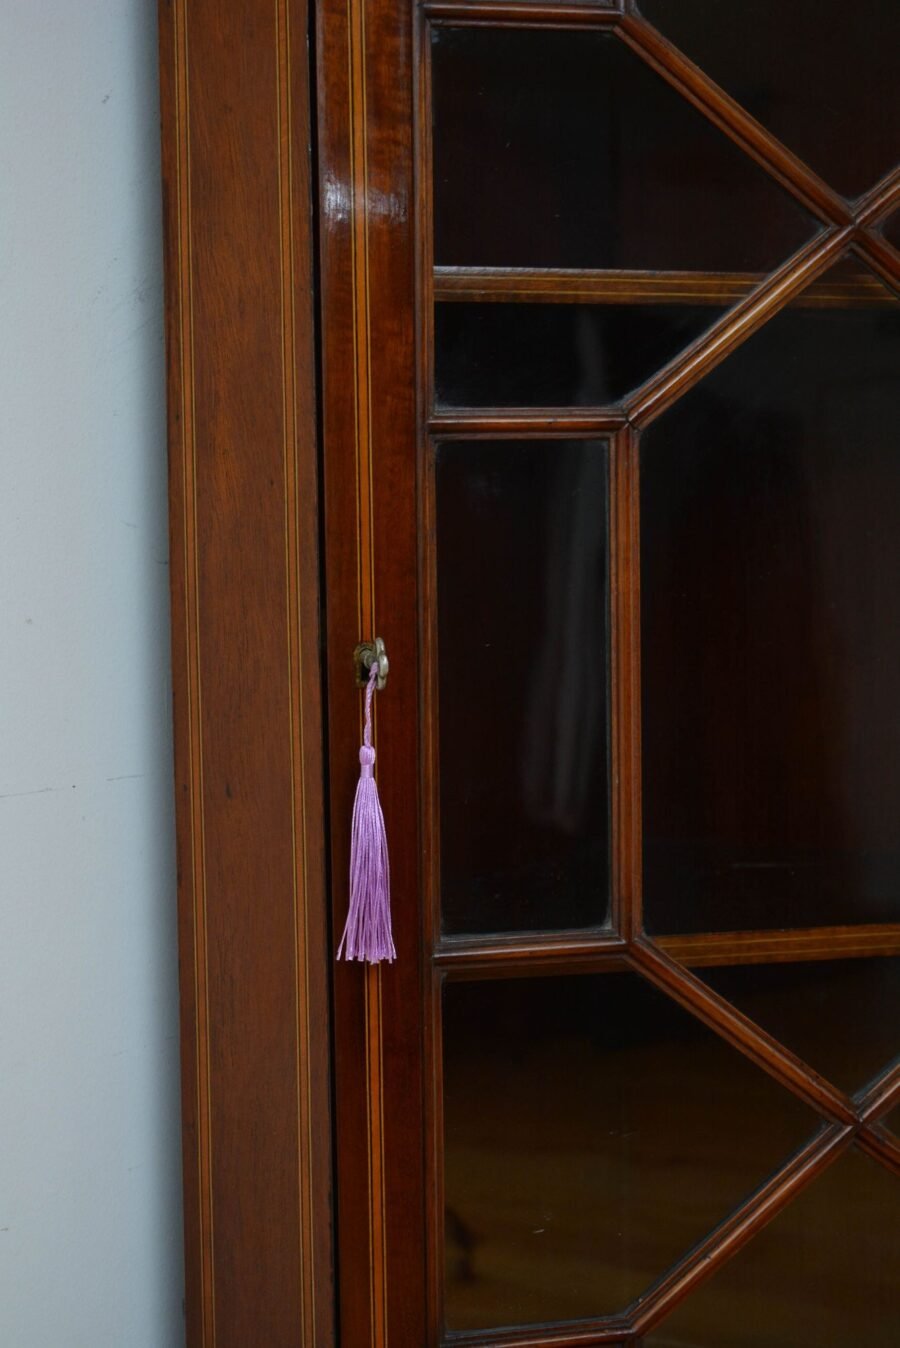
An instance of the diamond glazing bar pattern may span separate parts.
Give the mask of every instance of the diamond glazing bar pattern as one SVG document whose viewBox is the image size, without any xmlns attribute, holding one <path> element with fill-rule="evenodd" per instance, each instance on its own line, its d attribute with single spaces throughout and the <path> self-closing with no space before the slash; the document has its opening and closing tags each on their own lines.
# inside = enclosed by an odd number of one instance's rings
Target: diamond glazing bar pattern
<svg viewBox="0 0 900 1348">
<path fill-rule="evenodd" d="M 434 437 L 606 433 L 619 476 L 612 495 L 617 534 L 612 541 L 613 699 L 619 703 L 613 750 L 627 770 L 613 775 L 631 784 L 631 799 L 623 802 L 619 785 L 613 804 L 613 930 L 548 938 L 439 940 L 434 956 L 436 977 L 455 978 L 537 970 L 633 969 L 819 1113 L 823 1127 L 812 1140 L 622 1315 L 545 1328 L 452 1333 L 445 1342 L 511 1348 L 632 1342 L 662 1322 L 677 1303 L 712 1274 L 854 1144 L 894 1176 L 900 1175 L 900 1142 L 883 1121 L 900 1103 L 900 1061 L 853 1098 L 837 1089 L 643 934 L 640 876 L 639 553 L 637 434 L 844 256 L 851 254 L 900 294 L 900 254 L 879 230 L 900 206 L 900 169 L 892 171 L 855 202 L 848 202 L 641 17 L 637 3 L 555 5 L 514 0 L 472 3 L 461 0 L 436 0 L 421 7 L 430 24 L 526 28 L 603 28 L 614 35 L 735 143 L 826 228 L 758 284 L 704 334 L 616 408 L 487 409 L 431 412 L 426 424 Z M 433 295 L 434 274 L 425 279 L 424 295 Z"/>
</svg>

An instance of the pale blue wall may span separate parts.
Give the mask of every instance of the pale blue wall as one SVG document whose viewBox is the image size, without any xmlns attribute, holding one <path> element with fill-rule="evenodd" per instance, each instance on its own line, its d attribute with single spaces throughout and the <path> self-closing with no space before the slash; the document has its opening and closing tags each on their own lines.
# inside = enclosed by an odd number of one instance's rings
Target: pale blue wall
<svg viewBox="0 0 900 1348">
<path fill-rule="evenodd" d="M 183 1343 L 174 874 L 172 818 L 156 21 L 156 0 L 3 0 L 0 4 L 0 1345 L 4 1348 L 176 1348 Z"/>
</svg>

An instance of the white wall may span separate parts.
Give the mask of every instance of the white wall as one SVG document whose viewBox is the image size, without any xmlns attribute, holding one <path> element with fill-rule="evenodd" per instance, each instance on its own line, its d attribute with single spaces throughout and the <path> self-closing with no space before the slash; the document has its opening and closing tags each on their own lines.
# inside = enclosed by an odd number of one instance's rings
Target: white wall
<svg viewBox="0 0 900 1348">
<path fill-rule="evenodd" d="M 4 1348 L 175 1348 L 183 1342 L 174 873 L 172 819 L 159 162 L 155 0 L 0 0 L 0 1345 Z"/>
</svg>

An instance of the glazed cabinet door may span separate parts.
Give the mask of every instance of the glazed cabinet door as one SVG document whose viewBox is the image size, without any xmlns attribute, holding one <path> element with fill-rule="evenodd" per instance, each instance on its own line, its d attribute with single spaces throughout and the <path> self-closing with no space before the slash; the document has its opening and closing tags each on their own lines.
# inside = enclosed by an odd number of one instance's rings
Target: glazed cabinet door
<svg viewBox="0 0 900 1348">
<path fill-rule="evenodd" d="M 894 1 L 650 0 L 555 4 L 529 0 L 322 0 L 317 26 L 326 618 L 334 943 L 346 918 L 349 829 L 362 711 L 350 656 L 358 640 L 383 637 L 392 671 L 376 702 L 377 773 L 391 849 L 396 964 L 335 966 L 336 1213 L 343 1348 L 644 1344 L 646 1348 L 889 1348 L 900 1336 L 900 661 L 900 9 Z"/>
</svg>

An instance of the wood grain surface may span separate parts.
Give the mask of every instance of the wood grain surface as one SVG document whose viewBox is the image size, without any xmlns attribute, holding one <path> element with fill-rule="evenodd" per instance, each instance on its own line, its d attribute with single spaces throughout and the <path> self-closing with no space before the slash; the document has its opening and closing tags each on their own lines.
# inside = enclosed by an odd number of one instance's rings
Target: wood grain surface
<svg viewBox="0 0 900 1348">
<path fill-rule="evenodd" d="M 333 1341 L 329 1200 L 330 1146 L 323 816 L 323 773 L 318 616 L 319 597 L 307 28 L 304 0 L 246 0 L 224 7 L 206 0 L 162 0 L 160 5 L 176 762 L 181 960 L 187 1332 L 190 1348 L 323 1347 Z"/>
</svg>

